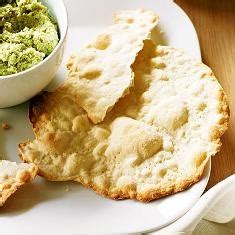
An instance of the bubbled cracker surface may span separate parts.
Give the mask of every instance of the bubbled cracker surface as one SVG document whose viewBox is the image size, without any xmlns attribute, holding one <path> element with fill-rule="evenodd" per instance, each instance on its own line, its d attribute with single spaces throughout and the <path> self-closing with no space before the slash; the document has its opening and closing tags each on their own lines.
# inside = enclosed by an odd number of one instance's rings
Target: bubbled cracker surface
<svg viewBox="0 0 235 235">
<path fill-rule="evenodd" d="M 86 110 L 90 119 L 95 123 L 101 122 L 105 117 L 107 112 L 110 111 L 117 101 L 122 97 L 129 93 L 129 88 L 133 85 L 134 75 L 131 68 L 137 54 L 143 47 L 143 42 L 148 36 L 157 23 L 157 16 L 151 12 L 139 9 L 134 11 L 124 11 L 115 15 L 114 24 L 106 29 L 105 31 L 97 36 L 94 41 L 87 45 L 78 52 L 77 56 L 72 56 L 68 63 L 68 78 L 69 87 L 72 87 L 71 91 L 77 99 L 80 106 Z"/>
<path fill-rule="evenodd" d="M 40 174 L 51 180 L 75 180 L 105 196 L 117 199 L 132 198 L 143 201 L 150 201 L 183 190 L 199 180 L 208 158 L 218 152 L 221 144 L 220 137 L 227 128 L 228 118 L 228 108 L 225 96 L 221 87 L 208 67 L 179 50 L 163 46 L 155 46 L 149 39 L 145 44 L 144 48 L 139 54 L 132 68 L 135 75 L 134 87 L 130 88 L 130 94 L 121 99 L 110 112 L 102 123 L 96 125 L 91 122 L 84 111 L 79 107 L 78 100 L 71 94 L 71 90 L 66 86 L 59 88 L 55 93 L 46 93 L 42 96 L 37 97 L 32 102 L 30 110 L 30 117 L 33 124 L 36 137 L 34 141 L 20 144 L 21 157 L 27 162 L 34 162 L 39 168 Z"/>
<path fill-rule="evenodd" d="M 4 204 L 8 197 L 12 195 L 18 188 L 24 184 L 33 180 L 37 173 L 37 168 L 34 164 L 22 163 L 17 163 L 4 160 L 1 160 L 0 163 L 0 207 Z"/>
</svg>

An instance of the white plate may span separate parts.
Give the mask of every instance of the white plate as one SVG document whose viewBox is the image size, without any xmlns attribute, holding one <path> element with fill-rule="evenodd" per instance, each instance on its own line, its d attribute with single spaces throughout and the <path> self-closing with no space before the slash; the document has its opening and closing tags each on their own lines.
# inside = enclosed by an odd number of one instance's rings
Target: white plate
<svg viewBox="0 0 235 235">
<path fill-rule="evenodd" d="M 33 230 L 33 235 L 46 234 L 64 234 L 68 235 L 82 233 L 127 233 L 147 231 L 163 227 L 172 222 L 181 216 L 194 205 L 205 189 L 210 173 L 210 163 L 208 163 L 207 168 L 201 181 L 186 191 L 147 204 L 129 200 L 117 201 L 106 199 L 83 187 L 80 184 L 72 182 L 49 182 L 39 177 L 32 185 L 27 185 L 10 198 L 6 205 L 0 209 L 0 221 L 1 235 L 18 234 L 31 235 Z M 140 7 L 152 10 L 159 14 L 160 18 L 159 29 L 164 31 L 164 35 L 159 39 L 165 44 L 182 48 L 200 59 L 200 52 L 198 40 L 193 25 L 183 11 L 171 1 L 161 0 L 135 0 L 131 1 L 111 0 L 65 0 L 68 10 L 70 25 L 66 52 L 64 61 L 56 77 L 49 88 L 51 89 L 65 78 L 65 65 L 68 55 L 77 51 L 81 45 L 90 40 L 98 31 L 111 23 L 111 14 L 117 10 L 124 9 L 133 9 Z M 25 104 L 12 108 L 0 110 L 0 121 L 5 120 L 13 127 L 7 131 L 0 130 L 0 154 L 9 160 L 18 161 L 17 152 L 17 143 L 33 137 L 30 125 L 27 119 L 27 110 L 28 104 Z"/>
</svg>

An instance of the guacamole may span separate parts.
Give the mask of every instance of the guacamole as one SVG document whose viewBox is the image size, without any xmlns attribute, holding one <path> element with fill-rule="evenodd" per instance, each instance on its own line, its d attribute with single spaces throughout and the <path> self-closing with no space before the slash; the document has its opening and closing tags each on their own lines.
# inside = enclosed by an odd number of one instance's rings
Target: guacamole
<svg viewBox="0 0 235 235">
<path fill-rule="evenodd" d="M 57 26 L 49 14 L 47 7 L 43 5 L 37 0 L 0 0 L 0 76 L 9 75 L 23 71 L 35 65 L 40 62 L 51 53 L 58 43 L 59 39 L 57 30 Z"/>
</svg>

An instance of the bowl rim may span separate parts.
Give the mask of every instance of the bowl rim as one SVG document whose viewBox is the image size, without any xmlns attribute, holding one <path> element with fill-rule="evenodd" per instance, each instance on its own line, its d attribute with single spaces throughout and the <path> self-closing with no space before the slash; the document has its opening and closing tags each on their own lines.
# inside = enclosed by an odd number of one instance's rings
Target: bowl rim
<svg viewBox="0 0 235 235">
<path fill-rule="evenodd" d="M 65 5 L 64 0 L 60 0 L 61 4 L 62 4 L 62 8 L 64 12 L 65 17 L 64 22 L 65 20 L 65 29 L 63 34 L 61 35 L 58 43 L 51 53 L 44 59 L 40 62 L 29 68 L 25 70 L 14 74 L 7 75 L 1 76 L 0 74 L 0 81 L 2 80 L 11 79 L 11 78 L 13 79 L 17 77 L 25 74 L 28 73 L 32 72 L 32 70 L 36 69 L 44 64 L 59 50 L 66 38 L 66 37 L 68 30 L 68 14 L 67 9 Z M 57 18 L 59 16 L 55 14 Z M 60 26 L 57 24 L 59 28 L 60 30 Z"/>
</svg>

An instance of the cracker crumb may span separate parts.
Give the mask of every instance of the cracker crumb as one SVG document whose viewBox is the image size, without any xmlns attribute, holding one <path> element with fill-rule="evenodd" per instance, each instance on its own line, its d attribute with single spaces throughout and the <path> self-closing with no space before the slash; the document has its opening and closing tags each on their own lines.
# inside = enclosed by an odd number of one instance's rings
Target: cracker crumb
<svg viewBox="0 0 235 235">
<path fill-rule="evenodd" d="M 7 130 L 10 128 L 9 124 L 6 122 L 2 122 L 2 129 Z"/>
<path fill-rule="evenodd" d="M 66 185 L 66 187 L 65 191 L 68 192 L 72 190 L 70 188 L 69 185 Z"/>
</svg>

